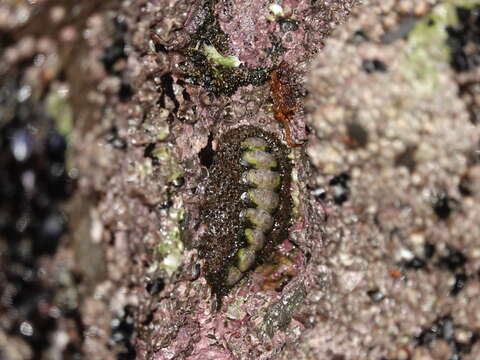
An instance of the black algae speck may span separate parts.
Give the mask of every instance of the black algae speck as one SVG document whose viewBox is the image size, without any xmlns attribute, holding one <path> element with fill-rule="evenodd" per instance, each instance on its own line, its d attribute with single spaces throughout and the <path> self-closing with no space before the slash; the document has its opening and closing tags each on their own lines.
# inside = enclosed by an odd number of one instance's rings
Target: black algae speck
<svg viewBox="0 0 480 360">
<path fill-rule="evenodd" d="M 148 293 L 152 296 L 153 296 L 159 293 L 164 289 L 165 285 L 165 283 L 163 279 L 161 278 L 156 278 L 156 279 L 149 281 L 146 285 L 146 289 Z"/>
<path fill-rule="evenodd" d="M 387 71 L 387 67 L 385 63 L 377 59 L 371 59 L 373 60 L 365 59 L 362 63 L 362 68 L 365 72 L 369 73 L 378 72 L 385 72 Z"/>
<path fill-rule="evenodd" d="M 349 138 L 352 140 L 353 145 L 360 147 L 364 147 L 367 145 L 368 141 L 368 133 L 366 129 L 361 125 L 357 123 L 353 122 L 347 124 L 347 130 Z"/>
<path fill-rule="evenodd" d="M 105 50 L 101 60 L 107 72 L 116 74 L 119 72 L 115 69 L 115 65 L 122 59 L 126 59 L 125 48 L 125 35 L 127 31 L 127 28 L 125 23 L 119 20 L 114 21 L 115 29 L 112 42 Z"/>
<path fill-rule="evenodd" d="M 350 181 L 350 177 L 347 173 L 343 173 L 337 176 L 336 176 L 330 180 L 329 184 L 332 189 L 333 194 L 332 195 L 334 200 L 337 205 L 342 205 L 346 200 L 347 202 L 350 192 L 348 185 L 349 179 Z"/>
<path fill-rule="evenodd" d="M 202 165 L 208 168 L 213 164 L 214 154 L 214 152 L 212 148 L 212 143 L 213 137 L 210 135 L 208 139 L 207 145 L 203 148 L 201 150 L 199 154 L 200 162 Z"/>
<path fill-rule="evenodd" d="M 377 288 L 375 289 L 374 289 L 367 291 L 367 294 L 373 302 L 378 302 L 382 301 L 385 297 L 385 295 Z"/>
<path fill-rule="evenodd" d="M 452 295 L 458 295 L 460 292 L 464 287 L 468 279 L 466 275 L 467 274 L 461 273 L 460 274 L 456 274 L 455 278 L 455 282 L 450 293 Z"/>
<path fill-rule="evenodd" d="M 453 272 L 460 268 L 464 266 L 467 260 L 466 256 L 461 252 L 453 249 L 450 249 L 448 255 L 441 257 L 439 262 L 439 266 L 447 269 Z"/>
<path fill-rule="evenodd" d="M 433 257 L 436 251 L 436 249 L 435 245 L 429 242 L 426 242 L 424 248 L 424 255 L 426 259 L 429 259 Z"/>
<path fill-rule="evenodd" d="M 440 339 L 449 344 L 451 352 L 451 357 L 448 359 L 462 359 L 462 356 L 470 353 L 474 344 L 478 341 L 478 333 L 470 330 L 462 326 L 456 325 L 452 316 L 450 315 L 446 315 L 436 319 L 429 327 L 423 329 L 416 338 L 417 346 L 428 346 L 433 342 Z M 458 342 L 454 334 L 458 331 L 462 331 L 470 334 L 469 339 L 465 342 Z"/>
<path fill-rule="evenodd" d="M 132 360 L 136 358 L 136 351 L 134 347 L 132 339 L 134 332 L 134 318 L 132 314 L 132 308 L 126 307 L 122 313 L 118 314 L 118 316 L 112 319 L 111 326 L 111 333 L 108 345 L 116 351 L 118 360 Z"/>
<path fill-rule="evenodd" d="M 428 328 L 421 331 L 417 338 L 418 345 L 422 346 L 429 344 L 436 339 L 442 339 L 446 341 L 451 341 L 453 337 L 454 327 L 453 321 L 451 316 L 445 316 L 435 320 L 433 324 Z"/>
<path fill-rule="evenodd" d="M 458 24 L 447 27 L 447 32 L 448 36 L 447 43 L 451 50 L 451 65 L 455 71 L 460 72 L 468 71 L 480 64 L 480 37 L 479 14 L 480 6 L 476 6 L 475 8 L 470 9 L 459 7 L 457 10 Z"/>
<path fill-rule="evenodd" d="M 405 263 L 405 267 L 417 270 L 425 267 L 426 265 L 426 261 L 418 257 L 414 257 L 414 258 Z"/>
<path fill-rule="evenodd" d="M 179 178 L 175 178 L 172 182 L 172 185 L 177 188 L 178 188 L 184 185 L 185 181 L 184 177 L 177 177 Z"/>
<path fill-rule="evenodd" d="M 457 201 L 453 199 L 446 194 L 442 194 L 438 196 L 438 198 L 434 201 L 433 205 L 433 209 L 435 213 L 440 219 L 445 220 L 450 216 L 454 207 Z"/>
</svg>

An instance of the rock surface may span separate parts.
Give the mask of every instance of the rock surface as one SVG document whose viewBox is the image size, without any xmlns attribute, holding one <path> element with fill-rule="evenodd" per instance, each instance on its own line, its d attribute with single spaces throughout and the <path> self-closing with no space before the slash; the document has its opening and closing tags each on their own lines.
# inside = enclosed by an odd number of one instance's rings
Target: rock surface
<svg viewBox="0 0 480 360">
<path fill-rule="evenodd" d="M 206 0 L 202 1 L 146 0 L 114 2 L 18 1 L 0 1 L 0 137 L 2 173 L 0 177 L 0 358 L 10 359 L 262 359 L 453 359 L 474 360 L 480 355 L 480 226 L 479 54 L 478 1 L 391 0 L 275 1 Z M 269 74 L 281 68 L 287 91 L 295 105 L 287 123 L 297 146 L 282 160 L 291 163 L 291 210 L 289 227 L 274 241 L 279 244 L 219 300 L 205 278 L 205 261 L 198 252 L 204 234 L 213 230 L 200 221 L 212 167 L 223 136 L 244 125 L 258 127 L 286 144 L 285 129 L 274 117 L 276 93 Z"/>
</svg>

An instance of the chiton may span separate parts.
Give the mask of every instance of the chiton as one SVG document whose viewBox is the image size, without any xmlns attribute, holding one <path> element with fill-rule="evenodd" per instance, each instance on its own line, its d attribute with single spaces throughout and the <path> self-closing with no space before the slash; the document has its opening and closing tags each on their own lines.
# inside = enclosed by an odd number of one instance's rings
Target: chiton
<svg viewBox="0 0 480 360">
<path fill-rule="evenodd" d="M 257 265 L 266 261 L 280 242 L 287 237 L 291 212 L 291 202 L 290 189 L 292 165 L 288 157 L 289 150 L 272 134 L 254 126 L 241 126 L 225 133 L 218 140 L 219 145 L 210 168 L 205 188 L 205 198 L 200 207 L 200 218 L 205 230 L 199 242 L 199 254 L 205 260 L 204 273 L 214 292 L 222 296 L 252 269 Z"/>
</svg>

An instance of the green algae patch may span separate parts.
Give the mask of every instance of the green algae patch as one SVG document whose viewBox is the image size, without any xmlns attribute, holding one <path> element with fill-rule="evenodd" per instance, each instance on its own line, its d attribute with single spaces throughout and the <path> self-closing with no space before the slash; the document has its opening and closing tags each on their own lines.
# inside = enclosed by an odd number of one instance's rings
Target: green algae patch
<svg viewBox="0 0 480 360">
<path fill-rule="evenodd" d="M 165 120 L 164 122 L 158 122 L 145 124 L 143 125 L 143 129 L 149 133 L 152 134 L 155 140 L 162 141 L 166 139 L 170 134 L 170 129 L 168 124 Z"/>
<path fill-rule="evenodd" d="M 179 226 L 175 226 L 171 231 L 166 234 L 158 248 L 159 255 L 163 258 L 159 266 L 161 270 L 162 269 L 166 271 L 169 276 L 170 276 L 177 270 L 180 265 L 182 261 L 183 255 L 183 243 L 181 242 Z"/>
<path fill-rule="evenodd" d="M 403 68 L 410 81 L 415 84 L 417 90 L 421 93 L 432 93 L 438 85 L 439 65 L 448 63 L 449 59 L 449 50 L 446 41 L 448 36 L 446 30 L 446 26 L 454 20 L 454 11 L 452 12 L 453 7 L 450 5 L 441 5 L 434 8 L 432 12 L 422 20 L 418 22 L 409 35 L 407 45 L 407 49 L 406 62 Z"/>
<path fill-rule="evenodd" d="M 207 55 L 202 51 L 192 48 L 186 51 L 189 61 L 183 63 L 179 66 L 185 75 L 193 84 L 201 86 L 206 90 L 218 96 L 223 94 L 229 96 L 234 94 L 239 87 L 250 85 L 258 86 L 263 84 L 267 81 L 270 69 L 256 68 L 251 68 L 240 66 L 239 60 L 234 57 L 230 58 L 227 57 Z"/>
<path fill-rule="evenodd" d="M 436 90 L 439 79 L 439 73 L 450 61 L 451 54 L 447 42 L 448 37 L 447 28 L 455 25 L 458 21 L 456 9 L 458 7 L 470 8 L 480 3 L 478 0 L 462 0 L 441 4 L 433 8 L 432 12 L 419 21 L 409 34 L 407 42 L 405 63 L 402 67 L 405 75 L 415 85 L 417 92 L 425 94 L 430 94 Z"/>
<path fill-rule="evenodd" d="M 238 321 L 244 319 L 247 314 L 244 308 L 245 304 L 249 298 L 248 294 L 243 296 L 236 296 L 234 301 L 230 304 L 228 306 L 226 313 L 227 318 L 231 320 L 236 320 Z"/>
<path fill-rule="evenodd" d="M 199 27 L 197 32 L 193 35 L 191 40 L 184 50 L 187 60 L 179 64 L 179 68 L 190 82 L 196 85 L 202 86 L 205 90 L 218 96 L 223 95 L 232 96 L 239 87 L 249 85 L 259 86 L 265 83 L 271 70 L 258 67 L 252 68 L 240 65 L 243 63 L 235 56 L 229 56 L 221 55 L 228 53 L 230 49 L 228 36 L 222 30 L 216 18 L 213 1 L 208 1 L 205 10 L 207 13 L 203 24 Z"/>
<path fill-rule="evenodd" d="M 180 225 L 184 215 L 184 210 L 182 204 L 178 203 L 175 207 L 170 207 L 168 214 L 168 220 L 160 230 L 160 240 L 156 249 L 157 257 L 160 261 L 158 267 L 166 272 L 170 276 L 175 272 L 182 263 L 184 246 L 181 237 Z"/>
<path fill-rule="evenodd" d="M 463 7 L 468 9 L 480 4 L 480 1 L 478 0 L 457 0 L 459 1 L 454 1 L 453 4 L 458 7 Z"/>
<path fill-rule="evenodd" d="M 294 217 L 298 217 L 299 213 L 300 201 L 300 182 L 298 178 L 298 173 L 297 169 L 293 168 L 291 176 L 292 180 L 292 184 L 293 184 L 291 193 L 292 199 L 292 216 Z"/>
<path fill-rule="evenodd" d="M 55 124 L 58 132 L 66 137 L 68 137 L 71 132 L 73 128 L 73 110 L 68 102 L 66 97 L 57 92 L 50 92 L 46 99 L 46 110 L 49 115 L 55 120 Z"/>
<path fill-rule="evenodd" d="M 181 199 L 172 192 L 170 195 L 174 205 L 168 208 L 167 213 L 161 216 L 161 220 L 159 224 L 159 229 L 154 234 L 150 234 L 150 239 L 146 239 L 146 242 L 151 243 L 155 240 L 154 251 L 155 264 L 153 272 L 157 269 L 164 271 L 168 276 L 172 276 L 181 264 L 183 259 L 184 246 L 181 237 L 181 223 L 184 217 L 185 210 Z M 152 151 L 151 158 L 147 158 L 150 161 L 148 169 L 136 169 L 144 173 L 149 173 L 148 181 L 155 181 L 162 178 L 165 183 L 171 183 L 184 175 L 184 171 L 182 167 L 179 163 L 172 148 L 168 144 L 158 146 Z"/>
<path fill-rule="evenodd" d="M 140 179 L 144 180 L 146 179 L 153 174 L 153 167 L 151 159 L 145 159 L 144 161 L 140 162 L 141 161 L 135 162 L 133 164 L 133 173 Z"/>
<path fill-rule="evenodd" d="M 158 160 L 159 164 L 158 168 L 162 176 L 166 178 L 169 183 L 183 176 L 184 172 L 183 168 L 179 164 L 171 149 L 168 145 L 160 145 L 152 152 L 152 156 Z"/>
<path fill-rule="evenodd" d="M 281 17 L 285 16 L 285 12 L 281 5 L 280 5 L 276 3 L 270 3 L 268 7 L 269 11 L 275 16 L 277 17 Z"/>
<path fill-rule="evenodd" d="M 285 8 L 280 5 L 280 4 L 274 2 L 268 5 L 268 7 L 269 15 L 266 16 L 267 20 L 272 21 L 280 20 L 286 18 L 292 14 L 292 9 L 285 7 Z"/>
<path fill-rule="evenodd" d="M 239 65 L 243 63 L 236 57 L 234 56 L 224 56 L 220 54 L 214 46 L 203 44 L 203 50 L 204 54 L 207 58 L 209 60 L 215 64 L 222 66 L 231 67 L 236 67 L 241 66 Z"/>
<path fill-rule="evenodd" d="M 175 272 L 182 263 L 184 246 L 181 237 L 181 232 L 180 228 L 185 212 L 181 200 L 176 198 L 175 205 L 168 209 L 168 216 L 165 217 L 160 228 L 160 238 L 156 249 L 157 257 L 160 261 L 158 268 L 164 270 L 170 276 Z M 160 172 L 161 177 L 165 178 L 169 183 L 183 176 L 184 170 L 179 164 L 171 148 L 167 145 L 160 145 L 152 152 L 152 156 L 158 161 L 158 165 L 155 170 Z"/>
</svg>

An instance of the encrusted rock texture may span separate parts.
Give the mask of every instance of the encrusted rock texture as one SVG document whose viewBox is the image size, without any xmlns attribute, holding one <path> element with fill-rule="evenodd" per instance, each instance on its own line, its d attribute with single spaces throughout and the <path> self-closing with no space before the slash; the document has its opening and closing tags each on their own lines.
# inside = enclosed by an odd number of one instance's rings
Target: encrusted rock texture
<svg viewBox="0 0 480 360">
<path fill-rule="evenodd" d="M 142 0 L 117 2 L 0 1 L 0 170 L 0 359 L 187 359 L 191 360 L 284 359 L 472 360 L 480 358 L 480 2 L 472 0 L 439 1 L 429 0 L 366 0 L 202 1 Z M 274 249 L 258 256 L 255 267 L 221 297 L 205 276 L 209 259 L 200 255 L 204 234 L 217 232 L 202 221 L 201 212 L 223 181 L 211 178 L 222 136 L 240 134 L 245 126 L 278 139 L 289 151 L 281 161 L 289 163 L 291 213 L 272 213 L 289 225 L 277 232 Z M 293 141 L 301 146 L 288 148 L 285 125 L 290 128 Z M 271 74 L 280 69 L 282 86 L 273 84 Z M 215 236 L 209 236 L 208 249 L 216 249 Z M 282 114 L 276 100 L 289 104 Z M 229 227 L 221 218 L 210 223 Z M 285 124 L 275 120 L 284 115 Z"/>
</svg>

